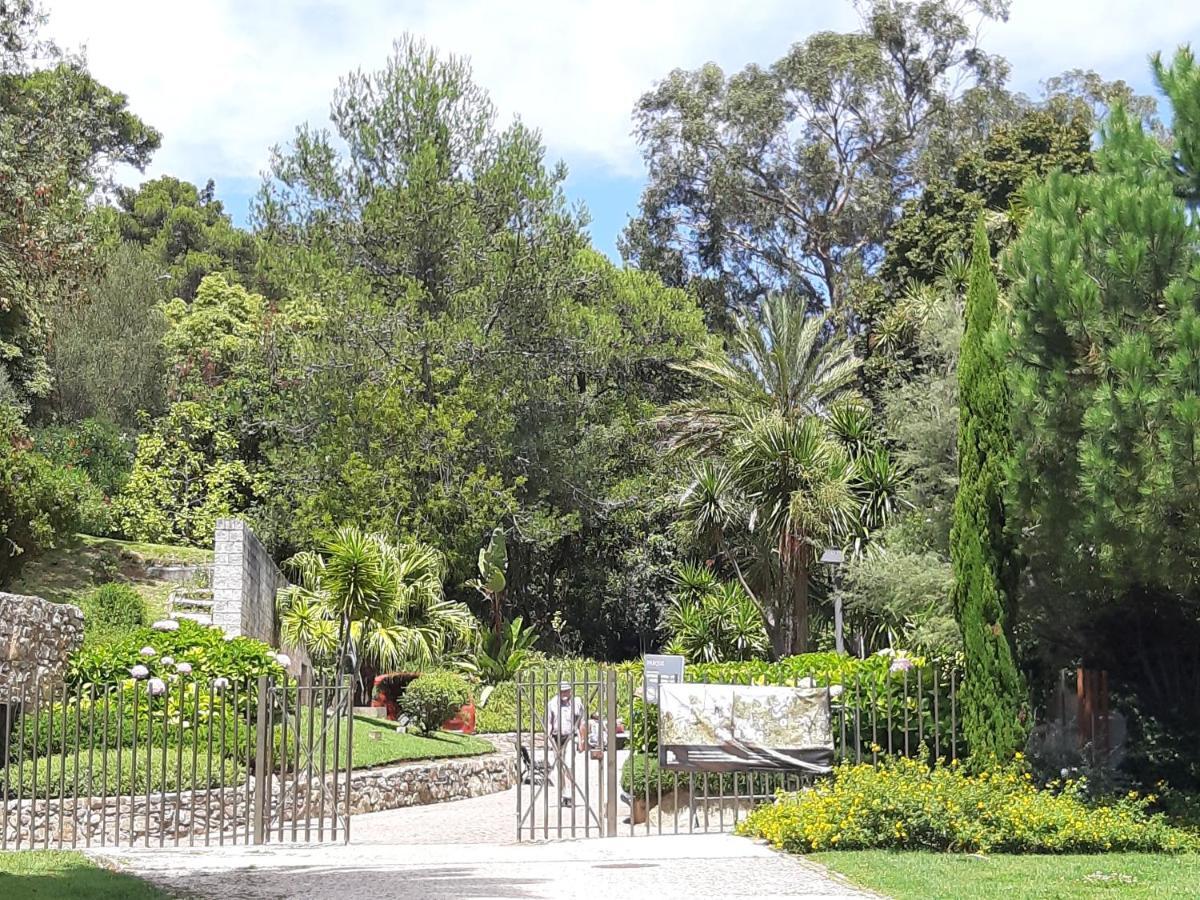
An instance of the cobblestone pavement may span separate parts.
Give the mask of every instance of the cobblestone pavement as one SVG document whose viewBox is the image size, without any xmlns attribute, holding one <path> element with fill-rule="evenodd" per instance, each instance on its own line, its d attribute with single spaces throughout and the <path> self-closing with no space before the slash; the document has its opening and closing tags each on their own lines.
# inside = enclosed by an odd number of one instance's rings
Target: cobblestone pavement
<svg viewBox="0 0 1200 900">
<path fill-rule="evenodd" d="M 428 844 L 243 847 L 206 850 L 131 850 L 92 854 L 145 877 L 171 894 L 215 900 L 283 900 L 295 897 L 318 900 L 434 900 L 445 898 L 530 898 L 654 897 L 659 900 L 714 900 L 733 897 L 786 898 L 865 898 L 875 896 L 851 888 L 811 863 L 781 855 L 748 840 L 727 835 L 696 835 L 582 840 L 553 843 L 496 845 Z"/>
</svg>

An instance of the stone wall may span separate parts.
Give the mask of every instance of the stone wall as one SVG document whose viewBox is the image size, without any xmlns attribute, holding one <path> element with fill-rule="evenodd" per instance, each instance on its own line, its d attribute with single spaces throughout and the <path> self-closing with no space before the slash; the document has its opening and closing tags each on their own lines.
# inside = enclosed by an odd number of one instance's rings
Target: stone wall
<svg viewBox="0 0 1200 900">
<path fill-rule="evenodd" d="M 161 835 L 164 844 L 218 842 L 249 843 L 253 834 L 253 780 L 237 786 L 208 790 L 156 793 L 147 796 L 95 797 L 59 800 L 11 800 L 0 808 L 0 823 L 8 847 L 57 844 L 60 837 L 65 845 L 111 844 L 116 845 L 157 844 Z M 514 752 L 497 752 L 481 756 L 416 763 L 354 772 L 351 779 L 351 815 L 481 796 L 509 789 L 518 781 Z M 328 837 L 336 815 L 334 797 L 336 791 L 338 812 L 344 810 L 345 780 L 335 782 L 331 774 L 322 780 L 288 781 L 282 788 L 277 777 L 270 779 L 270 826 L 274 834 L 283 821 L 285 837 L 290 837 L 293 820 L 300 840 L 307 829 L 316 840 L 320 820 Z"/>
<path fill-rule="evenodd" d="M 80 609 L 71 605 L 51 603 L 38 597 L 0 593 L 0 703 L 29 700 L 35 678 L 49 684 L 58 683 L 64 673 L 69 656 L 83 643 L 83 615 Z"/>
<path fill-rule="evenodd" d="M 219 519 L 216 524 L 212 581 L 213 605 L 213 622 L 224 630 L 226 634 L 252 637 L 276 646 L 274 607 L 276 591 L 287 583 L 265 548 L 244 521 L 237 519 Z"/>
</svg>

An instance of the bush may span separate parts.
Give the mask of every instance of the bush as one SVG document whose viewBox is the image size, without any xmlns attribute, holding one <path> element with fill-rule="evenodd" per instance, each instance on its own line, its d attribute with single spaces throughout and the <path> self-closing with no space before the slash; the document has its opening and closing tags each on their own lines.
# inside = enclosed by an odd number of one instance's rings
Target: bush
<svg viewBox="0 0 1200 900">
<path fill-rule="evenodd" d="M 470 699 L 470 690 L 466 681 L 459 675 L 448 672 L 436 672 L 423 675 L 413 681 L 399 699 L 400 711 L 426 735 L 438 730 L 441 724 L 454 716 Z"/>
<path fill-rule="evenodd" d="M 234 759 L 209 758 L 205 752 L 197 755 L 194 767 L 191 753 L 185 753 L 180 757 L 171 749 L 167 749 L 165 767 L 161 744 L 147 748 L 139 744 L 138 749 L 109 750 L 106 755 L 96 750 L 90 761 L 86 754 L 81 754 L 77 762 L 74 754 L 45 757 L 34 761 L 26 760 L 23 765 L 12 764 L 1 770 L 10 797 L 15 796 L 19 784 L 22 795 L 27 798 L 57 798 L 59 791 L 60 765 L 65 796 L 99 796 L 103 792 L 110 794 L 145 794 L 149 770 L 150 791 L 190 790 L 240 784 L 244 776 L 244 768 Z M 47 770 L 51 774 L 47 783 Z"/>
<path fill-rule="evenodd" d="M 769 648 L 769 641 L 761 613 L 743 587 L 737 582 L 721 583 L 707 567 L 687 564 L 677 568 L 675 596 L 665 612 L 664 623 L 670 639 L 666 652 L 682 654 L 690 662 L 696 663 L 723 660 L 750 660 L 765 657 Z"/>
<path fill-rule="evenodd" d="M 146 608 L 142 597 L 130 586 L 118 583 L 108 583 L 96 587 L 82 597 L 79 604 L 84 614 L 86 628 L 101 627 L 110 627 L 128 630 L 146 625 Z"/>
<path fill-rule="evenodd" d="M 122 638 L 109 643 L 86 646 L 71 659 L 68 676 L 73 684 L 117 684 L 129 679 L 131 669 L 137 665 L 146 665 L 150 677 L 167 677 L 175 672 L 173 667 L 160 662 L 165 655 L 176 662 L 191 665 L 193 676 L 203 683 L 209 679 L 223 677 L 241 686 L 263 675 L 281 676 L 284 670 L 276 661 L 274 651 L 265 643 L 244 636 L 227 639 L 219 628 L 202 625 L 191 620 L 178 620 L 176 630 L 160 630 L 150 627 L 137 628 Z M 153 655 L 145 655 L 140 652 L 145 646 L 154 650 Z"/>
<path fill-rule="evenodd" d="M 842 765 L 831 778 L 799 793 L 780 794 L 775 803 L 758 809 L 736 827 L 739 834 L 763 838 L 778 848 L 798 852 L 875 849 L 1013 853 L 1172 852 L 1200 848 L 1200 841 L 1148 811 L 1155 798 L 1129 794 L 1104 806 L 1086 803 L 1084 786 L 1075 781 L 1039 789 L 1020 763 L 969 774 L 953 764 L 930 767 L 914 760 L 896 759 L 876 765 Z"/>
<path fill-rule="evenodd" d="M 726 796 L 769 795 L 772 785 L 778 785 L 779 775 L 767 773 L 736 772 L 710 773 L 679 771 L 660 767 L 657 756 L 635 752 L 627 758 L 622 766 L 620 778 L 621 788 L 633 797 L 650 800 L 673 793 L 676 789 L 710 797 Z"/>
</svg>

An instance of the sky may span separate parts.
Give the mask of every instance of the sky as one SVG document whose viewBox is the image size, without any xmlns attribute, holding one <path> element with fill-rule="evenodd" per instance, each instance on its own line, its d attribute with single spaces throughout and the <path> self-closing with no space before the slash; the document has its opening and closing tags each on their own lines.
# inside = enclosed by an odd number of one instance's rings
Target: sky
<svg viewBox="0 0 1200 900">
<path fill-rule="evenodd" d="M 43 0 L 49 14 L 48 34 L 64 47 L 85 50 L 92 73 L 110 88 L 126 93 L 132 110 L 163 133 L 163 145 L 144 174 L 131 170 L 118 174 L 128 184 L 167 173 L 202 185 L 211 177 L 235 223 L 243 225 L 273 144 L 287 144 L 299 123 L 327 124 L 331 93 L 347 71 L 381 68 L 395 38 L 410 31 L 445 52 L 471 58 L 477 82 L 490 91 L 503 123 L 516 117 L 542 132 L 550 155 L 568 166 L 567 196 L 589 209 L 593 241 L 599 249 L 614 255 L 617 237 L 637 207 L 645 170 L 632 130 L 631 112 L 639 96 L 671 71 L 714 61 L 730 73 L 752 62 L 768 64 L 815 30 L 851 30 L 857 19 L 848 0 L 431 0 Z M 1042 80 L 1070 68 L 1094 69 L 1107 79 L 1124 79 L 1142 93 L 1154 93 L 1146 59 L 1152 52 L 1188 42 L 1200 46 L 1200 3 L 1133 0 L 1014 0 L 1008 22 L 984 22 L 981 45 L 1012 62 L 1012 87 L 1035 95 Z"/>
</svg>

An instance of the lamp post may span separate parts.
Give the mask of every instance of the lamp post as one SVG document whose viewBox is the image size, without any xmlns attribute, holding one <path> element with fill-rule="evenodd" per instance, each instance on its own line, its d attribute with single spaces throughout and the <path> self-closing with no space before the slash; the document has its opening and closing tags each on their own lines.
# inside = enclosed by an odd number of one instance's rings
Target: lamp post
<svg viewBox="0 0 1200 900">
<path fill-rule="evenodd" d="M 835 649 L 839 654 L 844 653 L 842 597 L 839 588 L 839 578 L 840 566 L 844 563 L 845 557 L 844 551 L 838 548 L 828 548 L 823 553 L 820 559 L 821 563 L 830 566 L 831 576 L 831 582 L 834 592 Z"/>
</svg>

